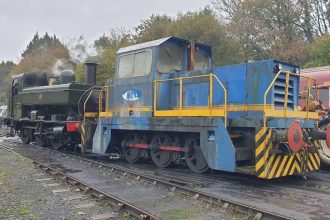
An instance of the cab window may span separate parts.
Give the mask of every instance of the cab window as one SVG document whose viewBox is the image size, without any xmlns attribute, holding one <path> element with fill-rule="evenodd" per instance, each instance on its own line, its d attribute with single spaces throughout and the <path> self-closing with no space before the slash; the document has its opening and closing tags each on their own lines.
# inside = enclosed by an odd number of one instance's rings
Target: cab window
<svg viewBox="0 0 330 220">
<path fill-rule="evenodd" d="M 48 85 L 47 74 L 48 73 L 31 73 L 33 74 L 28 74 L 23 76 L 22 80 L 23 88 L 26 88 L 40 86 L 46 86 Z"/>
<path fill-rule="evenodd" d="M 160 47 L 159 57 L 157 63 L 157 68 L 158 72 L 165 73 L 176 71 L 182 71 L 183 68 L 184 52 L 185 47 L 179 45 L 173 44 L 166 44 Z"/>
<path fill-rule="evenodd" d="M 151 66 L 152 60 L 151 51 L 149 50 L 147 51 L 133 53 L 121 56 L 119 59 L 118 74 L 118 76 L 123 78 L 128 77 L 139 76 L 148 75 L 151 71 Z"/>
<path fill-rule="evenodd" d="M 205 69 L 209 68 L 209 56 L 207 52 L 203 50 L 202 50 L 197 47 L 195 53 L 195 69 Z"/>
</svg>

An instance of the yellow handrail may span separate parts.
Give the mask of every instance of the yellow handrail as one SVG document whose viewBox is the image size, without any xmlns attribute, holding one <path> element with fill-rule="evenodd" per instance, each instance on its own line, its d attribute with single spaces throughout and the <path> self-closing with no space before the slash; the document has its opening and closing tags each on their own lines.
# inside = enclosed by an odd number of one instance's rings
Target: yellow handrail
<svg viewBox="0 0 330 220">
<path fill-rule="evenodd" d="M 183 100 L 183 83 L 182 78 L 179 79 L 180 83 L 180 95 L 179 100 L 180 106 L 179 104 L 180 113 L 181 113 L 183 106 L 183 102 L 182 104 Z"/>
<path fill-rule="evenodd" d="M 93 92 L 93 91 L 92 89 L 84 102 L 84 118 L 83 122 L 85 125 L 86 117 L 86 113 L 85 115 L 86 111 L 86 105 L 90 97 Z"/>
<path fill-rule="evenodd" d="M 225 87 L 218 77 L 212 73 L 209 74 L 199 75 L 194 76 L 180 77 L 170 79 L 158 80 L 154 80 L 154 104 L 153 102 L 154 107 L 154 111 L 157 111 L 157 88 L 158 84 L 162 82 L 175 81 L 179 81 L 179 113 L 181 117 L 181 115 L 183 108 L 183 80 L 198 78 L 209 78 L 210 89 L 209 90 L 209 106 L 210 116 L 212 116 L 213 102 L 213 79 L 215 79 L 220 86 L 224 92 L 224 120 L 225 128 L 227 125 L 227 91 Z"/>
<path fill-rule="evenodd" d="M 224 92 L 224 122 L 226 128 L 227 126 L 227 91 L 224 85 L 223 84 L 216 75 L 212 74 L 213 77 L 215 78 L 222 88 Z"/>
<path fill-rule="evenodd" d="M 100 89 L 99 96 L 99 113 L 104 111 L 102 111 L 103 109 L 103 105 L 102 101 L 103 97 L 103 90 L 106 94 L 105 95 L 105 108 L 104 112 L 108 112 L 110 108 L 109 106 L 110 102 L 109 99 L 110 101 L 110 88 L 115 86 L 113 85 L 106 85 L 108 86 L 104 86 Z"/>
<path fill-rule="evenodd" d="M 267 125 L 266 121 L 267 117 L 266 113 L 267 109 L 267 96 L 269 92 L 273 87 L 273 86 L 280 74 L 285 74 L 286 78 L 285 79 L 285 94 L 284 107 L 285 119 L 287 116 L 287 105 L 288 101 L 289 83 L 289 77 L 291 76 L 295 76 L 308 79 L 307 85 L 308 87 L 308 96 L 309 98 L 311 85 L 311 80 L 315 81 L 314 82 L 315 88 L 316 86 L 316 79 L 313 77 L 305 76 L 287 71 L 280 70 L 275 76 L 274 78 L 266 90 L 264 94 L 264 103 L 263 107 L 264 113 L 263 122 L 263 126 L 266 127 Z M 309 118 L 309 110 L 308 106 L 307 107 L 307 118 Z M 307 98 L 307 105 L 308 105 L 308 100 Z"/>
<path fill-rule="evenodd" d="M 98 98 L 99 96 L 99 114 L 102 110 L 102 108 L 103 106 L 102 107 L 103 102 L 102 104 L 102 100 L 104 88 L 103 86 L 100 90 L 99 94 Z"/>
</svg>

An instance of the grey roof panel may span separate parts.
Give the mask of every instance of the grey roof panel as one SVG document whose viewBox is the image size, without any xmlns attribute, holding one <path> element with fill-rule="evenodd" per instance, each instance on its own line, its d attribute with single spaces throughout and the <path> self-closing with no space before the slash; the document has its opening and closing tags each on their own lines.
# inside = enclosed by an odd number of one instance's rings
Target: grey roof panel
<svg viewBox="0 0 330 220">
<path fill-rule="evenodd" d="M 147 42 L 134 45 L 129 46 L 124 48 L 119 49 L 117 53 L 118 54 L 132 51 L 136 51 L 137 50 L 150 48 L 156 46 L 158 46 L 167 41 L 171 39 L 178 41 L 180 41 L 188 44 L 189 42 L 190 41 L 180 38 L 175 37 L 171 36 L 173 37 L 168 37 Z"/>
<path fill-rule="evenodd" d="M 164 38 L 156 40 L 143 43 L 137 44 L 130 46 L 122 48 L 119 49 L 117 53 L 118 54 L 141 49 L 148 48 L 152 47 L 157 46 L 165 42 L 171 38 L 172 37 L 166 37 L 168 38 Z"/>
</svg>

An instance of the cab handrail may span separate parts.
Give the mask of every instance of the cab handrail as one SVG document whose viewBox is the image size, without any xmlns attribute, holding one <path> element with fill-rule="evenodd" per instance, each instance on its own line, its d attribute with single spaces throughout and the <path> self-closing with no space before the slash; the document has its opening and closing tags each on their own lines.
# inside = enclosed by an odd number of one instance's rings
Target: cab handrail
<svg viewBox="0 0 330 220">
<path fill-rule="evenodd" d="M 227 90 L 223 83 L 221 81 L 215 74 L 211 73 L 210 74 L 206 74 L 193 76 L 189 76 L 179 77 L 168 79 L 162 79 L 154 80 L 154 96 L 153 109 L 155 113 L 163 111 L 167 111 L 165 110 L 157 110 L 157 86 L 162 82 L 175 81 L 179 81 L 179 110 L 175 112 L 178 114 L 173 116 L 187 116 L 184 114 L 183 99 L 183 81 L 185 80 L 199 78 L 208 78 L 209 80 L 209 88 L 208 107 L 206 110 L 208 116 L 214 116 L 213 112 L 214 107 L 213 102 L 213 95 L 214 91 L 213 86 L 213 82 L 214 78 L 215 80 L 220 86 L 223 91 L 224 106 L 223 110 L 223 114 L 225 127 L 227 126 Z"/>
<path fill-rule="evenodd" d="M 105 116 L 111 116 L 112 114 L 110 107 L 110 95 L 111 87 L 114 87 L 114 85 L 105 85 L 107 86 L 102 86 L 101 90 L 99 92 L 99 115 L 105 114 Z M 105 101 L 104 112 L 103 109 L 103 101 L 102 103 L 103 97 L 103 93 L 105 93 Z"/>
</svg>

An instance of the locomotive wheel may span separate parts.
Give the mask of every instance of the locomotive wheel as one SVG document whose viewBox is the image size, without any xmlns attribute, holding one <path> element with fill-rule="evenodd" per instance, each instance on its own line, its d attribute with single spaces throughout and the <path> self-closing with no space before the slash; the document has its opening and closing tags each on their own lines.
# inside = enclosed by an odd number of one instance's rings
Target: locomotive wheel
<svg viewBox="0 0 330 220">
<path fill-rule="evenodd" d="M 159 150 L 159 147 L 162 146 L 172 146 L 172 142 L 170 137 L 168 135 L 164 134 L 156 134 L 152 139 L 151 143 L 151 147 L 150 151 L 151 157 L 153 161 L 157 167 L 164 168 L 168 166 L 172 163 L 173 159 L 173 155 L 172 152 L 168 151 Z"/>
<path fill-rule="evenodd" d="M 29 129 L 21 128 L 20 131 L 19 136 L 23 144 L 29 144 L 31 140 L 31 136 L 30 131 Z"/>
<path fill-rule="evenodd" d="M 63 140 L 61 140 L 53 138 L 51 141 L 52 148 L 55 150 L 58 150 L 64 146 Z"/>
<path fill-rule="evenodd" d="M 203 173 L 207 171 L 209 169 L 208 164 L 201 149 L 200 144 L 200 139 L 196 137 L 189 137 L 185 142 L 186 151 L 185 154 L 185 160 L 188 167 L 193 171 L 197 173 Z"/>
<path fill-rule="evenodd" d="M 130 163 L 134 163 L 138 161 L 140 158 L 142 153 L 142 149 L 138 148 L 129 147 L 128 144 L 132 143 L 136 144 L 137 143 L 141 143 L 140 137 L 135 133 L 130 133 L 126 135 L 125 136 L 121 143 L 122 151 L 124 157 L 126 161 Z"/>
<path fill-rule="evenodd" d="M 38 136 L 40 135 L 36 136 L 35 135 L 36 144 L 41 147 L 44 147 L 46 145 L 46 141 L 44 137 L 42 136 Z"/>
</svg>

